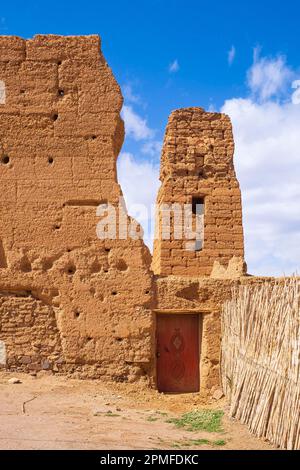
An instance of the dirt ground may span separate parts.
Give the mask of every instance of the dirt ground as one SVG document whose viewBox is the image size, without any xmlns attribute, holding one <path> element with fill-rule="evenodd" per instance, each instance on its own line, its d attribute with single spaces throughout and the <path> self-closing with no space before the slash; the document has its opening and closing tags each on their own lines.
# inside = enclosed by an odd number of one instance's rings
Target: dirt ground
<svg viewBox="0 0 300 470">
<path fill-rule="evenodd" d="M 225 431 L 217 433 L 195 431 L 191 432 L 167 422 L 169 418 L 178 417 L 186 411 L 204 409 L 197 394 L 175 395 L 164 395 L 152 390 L 146 389 L 142 386 L 103 383 L 99 381 L 83 381 L 41 373 L 34 377 L 30 375 L 0 372 L 0 449 L 130 449 L 267 449 L 273 449 L 271 445 L 252 436 L 245 426 L 226 418 L 226 401 L 215 402 L 210 408 L 225 410 L 222 424 Z M 20 379 L 22 383 L 12 384 L 7 381 L 13 377 Z M 205 441 L 199 443 L 200 438 Z"/>
</svg>

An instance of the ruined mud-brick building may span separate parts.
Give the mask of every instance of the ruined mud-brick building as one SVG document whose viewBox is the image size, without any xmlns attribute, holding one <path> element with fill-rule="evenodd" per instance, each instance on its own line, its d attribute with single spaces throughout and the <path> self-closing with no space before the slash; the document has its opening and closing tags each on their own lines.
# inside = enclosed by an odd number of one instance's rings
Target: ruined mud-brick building
<svg viewBox="0 0 300 470">
<path fill-rule="evenodd" d="M 42 369 L 88 377 L 132 382 L 142 380 L 161 391 L 200 391 L 204 394 L 213 392 L 219 386 L 220 314 L 222 303 L 229 297 L 233 283 L 247 283 L 250 278 L 245 276 L 240 188 L 233 167 L 234 147 L 230 119 L 223 114 L 207 113 L 200 108 L 177 110 L 171 114 L 166 132 L 161 163 L 161 186 L 158 197 L 158 207 L 165 203 L 184 203 L 201 206 L 204 228 L 202 240 L 179 240 L 174 236 L 175 222 L 171 228 L 171 238 L 156 240 L 153 258 L 141 238 L 99 239 L 96 234 L 97 208 L 100 204 L 111 204 L 117 208 L 122 191 L 117 180 L 116 163 L 124 138 L 124 128 L 120 113 L 123 101 L 120 89 L 100 50 L 98 36 L 76 37 L 48 36 L 39 35 L 30 40 L 0 36 L 0 175 L 1 189 L 0 212 L 0 365 L 11 370 L 37 371 Z M 161 214 L 158 210 L 157 221 L 158 234 L 162 231 Z"/>
</svg>

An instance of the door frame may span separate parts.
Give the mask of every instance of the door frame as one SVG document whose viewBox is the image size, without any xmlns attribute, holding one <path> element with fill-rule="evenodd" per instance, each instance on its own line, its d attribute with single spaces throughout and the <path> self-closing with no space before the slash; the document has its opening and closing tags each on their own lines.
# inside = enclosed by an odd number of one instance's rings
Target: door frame
<svg viewBox="0 0 300 470">
<path fill-rule="evenodd" d="M 190 310 L 184 309 L 154 309 L 152 313 L 155 313 L 155 344 L 154 359 L 155 387 L 158 391 L 157 376 L 157 357 L 156 353 L 157 343 L 157 322 L 156 320 L 158 315 L 194 315 L 198 315 L 199 321 L 198 319 L 199 329 L 198 333 L 199 337 L 199 352 L 198 350 L 199 358 L 199 394 L 201 390 L 201 363 L 203 336 L 203 315 L 206 314 L 211 313 L 211 311 L 206 309 L 188 309 Z"/>
</svg>

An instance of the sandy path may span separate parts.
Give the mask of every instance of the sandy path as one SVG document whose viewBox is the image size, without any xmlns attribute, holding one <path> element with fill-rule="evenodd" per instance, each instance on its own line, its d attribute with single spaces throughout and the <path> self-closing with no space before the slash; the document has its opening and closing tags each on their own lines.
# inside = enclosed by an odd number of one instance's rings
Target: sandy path
<svg viewBox="0 0 300 470">
<path fill-rule="evenodd" d="M 129 385 L 104 384 L 99 381 L 82 381 L 49 375 L 42 375 L 35 378 L 25 374 L 11 374 L 0 372 L 0 449 L 178 449 L 182 448 L 197 449 L 273 449 L 269 444 L 250 435 L 246 427 L 223 417 L 224 433 L 191 432 L 177 428 L 171 423 L 166 422 L 168 418 L 178 416 L 184 411 L 202 408 L 198 396 L 192 395 L 179 396 L 175 395 L 164 396 L 155 391 Z M 225 444 L 221 446 L 203 444 L 199 446 L 192 443 L 192 439 L 207 439 L 211 442 L 223 440 Z M 10 384 L 7 379 L 17 376 L 23 382 L 20 384 Z M 213 408 L 224 408 L 225 404 L 220 402 Z"/>
</svg>

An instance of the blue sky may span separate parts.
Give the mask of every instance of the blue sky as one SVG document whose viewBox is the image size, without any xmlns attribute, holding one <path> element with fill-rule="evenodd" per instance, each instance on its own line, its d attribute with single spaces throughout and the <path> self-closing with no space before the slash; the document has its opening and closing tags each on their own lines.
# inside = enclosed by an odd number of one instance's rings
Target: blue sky
<svg viewBox="0 0 300 470">
<path fill-rule="evenodd" d="M 12 2 L 1 2 L 0 16 L 2 20 L 0 26 L 0 34 L 15 34 L 27 38 L 39 33 L 76 34 L 100 33 L 104 53 L 120 85 L 129 81 L 135 82 L 135 92 L 141 94 L 147 106 L 146 113 L 152 126 L 161 129 L 164 125 L 171 109 L 198 104 L 207 108 L 212 103 L 219 108 L 229 96 L 241 96 L 246 93 L 245 82 L 245 72 L 252 63 L 253 46 L 261 45 L 267 55 L 281 53 L 287 55 L 290 63 L 298 67 L 299 49 L 299 29 L 300 3 L 296 1 L 269 0 L 259 1 L 217 1 L 212 2 L 197 0 L 134 0 L 86 1 L 82 2 L 70 1 L 51 2 L 29 1 L 25 2 L 16 0 Z M 168 77 L 168 65 L 177 58 L 180 66 L 180 73 Z M 227 66 L 227 53 L 233 44 L 236 48 L 236 56 L 231 68 Z"/>
<path fill-rule="evenodd" d="M 243 193 L 246 254 L 250 272 L 257 274 L 292 274 L 300 265 L 300 212 L 299 208 L 300 184 L 299 170 L 300 158 L 300 106 L 297 97 L 297 81 L 300 77 L 300 42 L 299 29 L 300 3 L 296 1 L 203 1 L 199 0 L 91 1 L 83 2 L 70 1 L 58 2 L 3 2 L 0 11 L 0 33 L 18 35 L 27 38 L 39 33 L 68 34 L 99 34 L 102 39 L 102 48 L 106 58 L 122 88 L 125 99 L 124 115 L 127 128 L 127 137 L 119 160 L 119 175 L 128 203 L 134 202 L 138 191 L 142 202 L 151 204 L 158 186 L 157 177 L 160 146 L 169 113 L 176 108 L 188 106 L 200 106 L 206 109 L 225 110 L 232 118 L 236 143 L 235 162 Z M 149 184 L 140 186 L 141 174 L 148 176 Z"/>
</svg>

